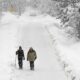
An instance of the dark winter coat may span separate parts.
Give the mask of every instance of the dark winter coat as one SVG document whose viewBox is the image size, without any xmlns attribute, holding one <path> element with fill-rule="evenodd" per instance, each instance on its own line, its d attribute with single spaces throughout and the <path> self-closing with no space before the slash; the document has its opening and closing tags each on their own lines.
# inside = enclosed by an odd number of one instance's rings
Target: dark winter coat
<svg viewBox="0 0 80 80">
<path fill-rule="evenodd" d="M 27 54 L 27 61 L 35 61 L 37 57 L 36 53 L 33 49 L 32 51 L 29 50 Z"/>
<path fill-rule="evenodd" d="M 24 51 L 22 50 L 18 50 L 17 52 L 16 50 L 16 55 L 18 55 L 18 60 L 25 58 L 24 57 Z"/>
</svg>

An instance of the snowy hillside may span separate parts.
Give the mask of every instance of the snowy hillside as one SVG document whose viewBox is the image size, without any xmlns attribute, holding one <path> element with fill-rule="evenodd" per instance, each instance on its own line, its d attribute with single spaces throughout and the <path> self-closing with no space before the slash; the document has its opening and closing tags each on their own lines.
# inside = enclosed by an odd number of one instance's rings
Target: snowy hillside
<svg viewBox="0 0 80 80">
<path fill-rule="evenodd" d="M 71 78 L 71 80 L 79 80 L 80 78 L 80 63 L 79 65 L 80 59 L 80 48 L 79 50 L 80 46 L 80 42 L 76 42 L 75 39 L 76 38 L 69 38 L 67 37 L 65 32 L 61 29 L 58 28 L 60 25 L 56 23 L 54 24 L 53 24 L 46 26 L 47 31 L 49 32 L 50 36 L 54 43 L 55 40 L 55 45 L 53 44 L 55 46 L 57 53 L 56 55 L 58 56 L 59 60 L 65 71 L 67 76 Z M 56 28 L 55 26 L 56 24 Z"/>
<path fill-rule="evenodd" d="M 1 0 L 0 3 L 0 47 L 0 71 L 0 80 L 80 80 L 80 48 L 79 50 L 80 46 L 80 0 Z M 27 56 L 27 53 L 30 47 L 32 47 L 36 50 L 38 58 L 37 59 L 35 62 L 35 70 L 33 71 L 30 70 L 28 61 L 26 60 Z M 23 63 L 23 70 L 20 70 L 18 64 L 17 56 L 15 54 L 16 50 L 18 50 L 19 46 L 22 46 L 22 48 L 24 51 L 25 59 Z"/>
<path fill-rule="evenodd" d="M 0 22 L 1 27 L 0 28 L 0 38 L 1 36 L 0 43 L 1 41 L 0 49 L 1 53 L 0 60 L 0 75 L 1 73 L 0 79 L 3 80 L 27 80 L 25 79 L 32 80 L 37 80 L 41 79 L 42 80 L 54 80 L 52 79 L 59 80 L 78 80 L 80 79 L 79 75 L 80 77 L 79 71 L 80 73 L 80 69 L 79 60 L 80 62 L 79 55 L 80 51 L 79 49 L 80 45 L 79 41 L 78 43 L 76 43 L 74 38 L 70 39 L 67 38 L 65 33 L 59 28 L 60 24 L 60 21 L 55 18 L 53 18 L 47 15 L 37 15 L 35 16 L 29 15 L 30 13 L 33 14 L 38 14 L 36 11 L 36 13 L 33 11 L 29 11 L 29 13 L 26 13 L 26 12 L 19 17 L 19 16 L 12 15 L 12 14 L 8 12 L 3 14 L 2 18 Z M 35 71 L 33 71 L 33 72 L 29 70 L 29 64 L 25 59 L 24 63 L 24 67 L 23 70 L 20 70 L 18 69 L 17 58 L 15 55 L 15 51 L 18 49 L 19 45 L 22 45 L 23 49 L 25 53 L 25 58 L 27 53 L 27 52 L 29 48 L 30 47 L 32 46 L 37 52 L 38 58 L 36 62 L 35 63 Z"/>
<path fill-rule="evenodd" d="M 53 18 L 48 15 L 37 15 L 39 14 L 36 10 L 36 14 L 33 10 L 26 12 L 19 17 L 19 16 L 12 15 L 12 14 L 8 12 L 3 14 L 2 18 L 0 22 L 1 27 L 0 28 L 0 35 L 1 39 L 0 40 L 1 43 L 0 48 L 1 53 L 0 60 L 0 75 L 1 73 L 0 79 L 3 80 L 27 80 L 25 79 L 32 80 L 40 80 L 38 79 L 45 80 L 54 80 L 52 79 L 59 80 L 78 80 L 80 79 L 79 75 L 80 77 L 79 71 L 80 73 L 80 69 L 79 60 L 80 62 L 79 55 L 80 51 L 79 49 L 80 45 L 79 41 L 78 43 L 75 42 L 75 38 L 70 38 L 72 39 L 67 38 L 66 33 L 62 30 L 61 30 L 59 26 L 60 26 L 60 21 L 55 18 Z M 24 67 L 23 70 L 20 70 L 18 69 L 17 58 L 15 55 L 15 51 L 18 49 L 19 45 L 22 45 L 23 49 L 25 53 L 25 58 L 27 53 L 27 52 L 29 48 L 30 47 L 32 46 L 37 52 L 38 58 L 36 62 L 35 63 L 35 71 L 33 71 L 33 72 L 29 70 L 29 64 L 25 59 L 24 63 Z"/>
</svg>

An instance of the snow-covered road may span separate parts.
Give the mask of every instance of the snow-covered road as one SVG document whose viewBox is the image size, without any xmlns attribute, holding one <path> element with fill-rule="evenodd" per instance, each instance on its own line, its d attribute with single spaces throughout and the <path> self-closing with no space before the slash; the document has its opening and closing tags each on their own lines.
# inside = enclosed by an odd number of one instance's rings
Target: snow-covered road
<svg viewBox="0 0 80 80">
<path fill-rule="evenodd" d="M 19 26 L 18 33 L 18 45 L 21 45 L 23 48 L 25 52 L 25 55 L 26 57 L 29 47 L 33 47 L 36 50 L 38 58 L 37 59 L 35 63 L 35 71 L 30 71 L 29 69 L 29 65 L 27 61 L 25 59 L 24 63 L 24 67 L 23 70 L 15 70 L 13 71 L 13 75 L 12 80 L 67 80 L 67 76 L 66 78 L 64 71 L 63 73 L 62 69 L 57 60 L 57 56 L 56 58 L 54 51 L 55 52 L 53 48 L 52 49 L 51 41 L 47 32 L 45 29 L 43 24 L 34 22 L 30 22 L 32 23 L 28 23 L 28 24 L 23 26 Z"/>
<path fill-rule="evenodd" d="M 1 26 L 0 29 L 0 55 L 1 53 L 0 58 L 0 80 L 67 80 L 67 77 L 66 77 L 64 72 L 62 68 L 57 60 L 57 58 L 55 54 L 54 48 L 52 46 L 52 42 L 47 31 L 46 30 L 44 26 L 45 26 L 45 23 L 49 24 L 48 22 L 52 23 L 51 22 L 52 20 L 53 23 L 53 18 L 51 21 L 51 18 L 49 17 L 44 17 L 43 19 L 43 16 L 37 17 L 38 18 L 26 17 L 25 15 L 18 19 L 13 15 L 9 13 L 7 13 L 2 19 L 2 21 L 0 25 Z M 17 65 L 16 64 L 16 68 L 14 64 L 15 62 L 15 52 L 18 48 L 20 44 L 21 45 L 25 53 L 25 55 L 26 57 L 29 47 L 33 47 L 36 50 L 38 58 L 37 59 L 35 62 L 35 69 L 34 71 L 30 71 L 29 68 L 29 64 L 25 59 L 24 63 L 23 70 L 19 70 Z M 17 60 L 16 63 L 17 64 Z"/>
</svg>

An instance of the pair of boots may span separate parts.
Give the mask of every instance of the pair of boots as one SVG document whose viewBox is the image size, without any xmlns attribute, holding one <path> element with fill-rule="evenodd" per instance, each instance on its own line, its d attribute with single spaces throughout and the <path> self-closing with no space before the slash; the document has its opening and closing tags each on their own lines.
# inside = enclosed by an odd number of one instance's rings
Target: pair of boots
<svg viewBox="0 0 80 80">
<path fill-rule="evenodd" d="M 30 61 L 30 70 L 34 70 L 34 61 Z M 23 64 L 22 60 L 19 60 L 19 69 L 22 69 L 23 68 Z"/>
</svg>

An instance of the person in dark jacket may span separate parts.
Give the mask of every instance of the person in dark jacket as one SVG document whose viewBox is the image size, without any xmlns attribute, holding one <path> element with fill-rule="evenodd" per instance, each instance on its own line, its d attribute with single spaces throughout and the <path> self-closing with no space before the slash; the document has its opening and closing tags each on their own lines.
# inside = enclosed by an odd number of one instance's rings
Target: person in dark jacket
<svg viewBox="0 0 80 80">
<path fill-rule="evenodd" d="M 23 67 L 23 60 L 25 59 L 24 55 L 24 51 L 23 51 L 21 46 L 18 47 L 20 48 L 16 51 L 16 55 L 18 55 L 18 64 L 20 69 L 24 68 Z"/>
<path fill-rule="evenodd" d="M 27 61 L 29 61 L 30 65 L 30 69 L 33 70 L 34 70 L 34 62 L 37 58 L 36 51 L 31 47 L 28 52 L 27 55 Z"/>
</svg>

